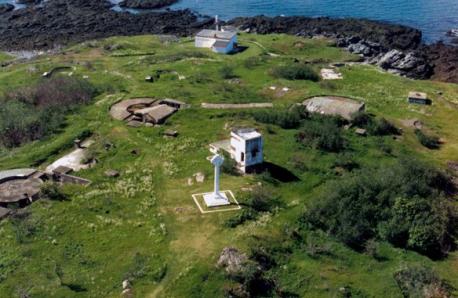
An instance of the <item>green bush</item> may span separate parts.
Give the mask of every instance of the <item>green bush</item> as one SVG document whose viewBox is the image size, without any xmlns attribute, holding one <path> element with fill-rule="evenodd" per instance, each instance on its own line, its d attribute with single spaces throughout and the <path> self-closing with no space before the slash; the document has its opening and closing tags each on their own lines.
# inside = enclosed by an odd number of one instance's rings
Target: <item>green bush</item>
<svg viewBox="0 0 458 298">
<path fill-rule="evenodd" d="M 237 176 L 240 174 L 238 169 L 237 167 L 237 163 L 230 155 L 230 154 L 225 151 L 224 150 L 222 154 L 224 158 L 224 161 L 221 167 L 221 171 L 224 173 L 235 176 Z"/>
<path fill-rule="evenodd" d="M 259 56 L 251 56 L 253 57 L 248 57 L 248 58 L 244 60 L 244 67 L 248 69 L 252 69 L 262 64 L 265 60 L 263 57 Z"/>
<path fill-rule="evenodd" d="M 296 140 L 306 147 L 312 147 L 316 148 L 320 150 L 332 152 L 338 152 L 345 148 L 345 139 L 343 138 L 341 130 L 336 122 L 334 118 L 323 118 L 323 121 L 305 121 L 300 131 L 296 136 Z"/>
<path fill-rule="evenodd" d="M 438 149 L 440 146 L 439 138 L 438 137 L 425 134 L 425 133 L 418 129 L 416 129 L 415 132 L 415 134 L 420 143 L 424 146 L 429 149 Z"/>
<path fill-rule="evenodd" d="M 442 257 L 448 253 L 458 235 L 456 224 L 458 219 L 456 208 L 446 199 L 442 197 L 441 192 L 447 191 L 450 185 L 446 176 L 436 170 L 415 160 L 405 159 L 392 166 L 358 171 L 354 174 L 328 184 L 324 193 L 316 200 L 312 204 L 302 217 L 302 221 L 332 234 L 347 245 L 356 249 L 363 249 L 367 240 L 377 237 L 390 242 L 394 245 L 414 250 L 434 258 Z"/>
<path fill-rule="evenodd" d="M 47 182 L 42 185 L 40 192 L 40 196 L 47 199 L 57 201 L 63 201 L 68 200 L 67 196 L 56 183 L 51 182 Z"/>
<path fill-rule="evenodd" d="M 247 221 L 256 219 L 257 215 L 257 214 L 250 209 L 242 209 L 242 211 L 225 221 L 224 225 L 229 228 L 234 228 L 242 224 L 243 224 Z"/>
<path fill-rule="evenodd" d="M 364 112 L 358 112 L 353 115 L 351 121 L 353 125 L 359 127 L 366 128 L 369 134 L 377 136 L 393 135 L 397 135 L 401 132 L 395 126 L 384 118 L 378 119 L 371 116 Z"/>
<path fill-rule="evenodd" d="M 289 80 L 308 80 L 316 82 L 319 81 L 319 75 L 310 67 L 306 65 L 302 64 L 296 64 L 292 65 L 284 66 L 279 66 L 272 69 L 271 73 L 273 77 L 277 78 L 281 78 Z"/>
<path fill-rule="evenodd" d="M 435 272 L 428 268 L 421 266 L 409 266 L 394 273 L 394 278 L 404 297 L 451 297 L 452 295 L 453 287 L 439 277 Z"/>
<path fill-rule="evenodd" d="M 148 256 L 140 253 L 136 253 L 127 271 L 124 275 L 123 279 L 133 280 L 142 279 L 144 278 L 152 282 L 159 282 L 165 276 L 167 268 L 161 261 L 163 260 L 157 256 Z"/>
<path fill-rule="evenodd" d="M 260 186 L 256 186 L 253 190 L 249 195 L 248 199 L 246 204 L 252 209 L 258 212 L 264 212 L 271 211 L 275 207 L 279 205 L 279 198 L 275 194 L 270 187 Z"/>
<path fill-rule="evenodd" d="M 295 107 L 290 109 L 282 108 L 284 109 L 271 109 L 259 110 L 252 112 L 253 118 L 258 122 L 269 124 L 273 124 L 281 127 L 285 129 L 292 129 L 300 127 L 301 122 L 307 115 L 303 107 Z"/>
<path fill-rule="evenodd" d="M 65 124 L 65 115 L 78 106 L 84 104 L 88 103 L 97 92 L 87 81 L 74 78 L 61 77 L 57 76 L 50 79 L 44 80 L 31 87 L 23 88 L 7 93 L 4 98 L 0 98 L 0 146 L 4 146 L 9 148 L 19 146 L 25 143 L 45 137 L 60 129 Z"/>
<path fill-rule="evenodd" d="M 234 68 L 230 66 L 226 65 L 219 69 L 220 74 L 223 79 L 230 79 L 237 78 L 237 76 L 234 71 Z"/>
</svg>

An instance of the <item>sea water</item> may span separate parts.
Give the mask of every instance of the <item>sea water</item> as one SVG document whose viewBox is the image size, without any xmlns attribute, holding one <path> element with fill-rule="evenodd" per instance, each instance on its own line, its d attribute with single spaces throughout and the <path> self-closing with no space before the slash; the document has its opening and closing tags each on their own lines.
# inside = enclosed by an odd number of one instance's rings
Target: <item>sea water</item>
<svg viewBox="0 0 458 298">
<path fill-rule="evenodd" d="M 188 8 L 200 14 L 212 16 L 217 15 L 226 20 L 239 16 L 246 16 L 265 15 L 272 16 L 283 15 L 287 16 L 300 15 L 314 17 L 322 16 L 337 17 L 353 17 L 384 21 L 406 25 L 422 30 L 425 42 L 433 42 L 446 38 L 446 32 L 458 27 L 458 0 L 181 0 L 176 4 L 171 9 L 183 9 Z M 13 3 L 13 0 L 0 0 L 0 3 Z M 111 2 L 119 2 L 119 0 L 114 0 Z"/>
</svg>

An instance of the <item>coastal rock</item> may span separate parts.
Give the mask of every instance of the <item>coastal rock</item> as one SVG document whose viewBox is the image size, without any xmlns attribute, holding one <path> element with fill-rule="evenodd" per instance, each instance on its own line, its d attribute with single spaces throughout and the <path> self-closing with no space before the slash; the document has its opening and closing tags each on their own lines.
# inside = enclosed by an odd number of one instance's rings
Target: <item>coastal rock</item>
<svg viewBox="0 0 458 298">
<path fill-rule="evenodd" d="M 445 82 L 458 83 L 458 46 L 449 46 L 440 42 L 435 44 L 423 46 L 421 50 L 428 58 L 433 67 L 432 79 L 441 81 Z"/>
<path fill-rule="evenodd" d="M 43 50 L 50 49 L 63 45 L 113 36 L 152 34 L 161 34 L 181 36 L 191 36 L 199 30 L 213 25 L 214 21 L 211 17 L 200 18 L 189 10 L 167 11 L 160 11 L 137 14 L 113 11 L 113 3 L 103 0 L 92 1 L 82 0 L 51 0 L 42 1 L 41 5 L 30 5 L 25 8 L 15 10 L 5 9 L 0 18 L 0 50 Z M 242 31 L 262 34 L 283 33 L 306 37 L 322 36 L 335 39 L 338 47 L 345 48 L 361 56 L 366 62 L 381 65 L 387 70 L 413 78 L 431 78 L 438 80 L 458 83 L 458 47 L 439 43 L 428 45 L 421 44 L 422 35 L 420 30 L 404 26 L 360 19 L 333 19 L 325 17 L 316 18 L 302 17 L 274 17 L 259 16 L 236 18 L 224 24 L 236 27 Z M 143 3 L 169 3 L 173 0 L 125 0 L 126 5 L 153 5 Z M 36 3 L 33 0 L 25 1 Z"/>
<path fill-rule="evenodd" d="M 112 36 L 151 34 L 172 34 L 180 36 L 191 35 L 208 23 L 208 21 L 199 21 L 196 15 L 188 10 L 152 12 L 137 14 L 131 14 L 112 10 L 113 4 L 108 1 L 100 0 L 96 1 L 78 0 L 50 0 L 38 5 L 28 6 L 24 8 L 4 13 L 0 19 L 0 48 L 8 50 L 20 50 L 49 49 L 57 46 Z"/>
<path fill-rule="evenodd" d="M 6 3 L 7 4 L 0 4 L 0 14 L 1 14 L 14 10 L 14 5 Z"/>
<path fill-rule="evenodd" d="M 34 5 L 39 4 L 43 1 L 39 0 L 17 0 L 15 1 L 18 5 L 19 4 Z"/>
<path fill-rule="evenodd" d="M 120 1 L 119 6 L 122 7 L 137 9 L 157 9 L 169 6 L 179 1 L 177 0 L 125 0 L 121 2 Z"/>
<path fill-rule="evenodd" d="M 388 52 L 384 55 L 381 58 L 377 65 L 385 69 L 393 68 L 392 67 L 392 65 L 397 62 L 404 57 L 404 54 L 399 50 L 398 50 L 395 49 Z"/>
</svg>

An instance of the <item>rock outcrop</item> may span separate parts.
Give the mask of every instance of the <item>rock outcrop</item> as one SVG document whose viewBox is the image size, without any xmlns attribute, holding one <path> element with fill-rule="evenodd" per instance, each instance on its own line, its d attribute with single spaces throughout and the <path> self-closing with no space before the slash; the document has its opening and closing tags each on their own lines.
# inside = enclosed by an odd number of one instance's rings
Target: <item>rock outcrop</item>
<svg viewBox="0 0 458 298">
<path fill-rule="evenodd" d="M 122 7 L 137 9 L 157 9 L 167 7 L 179 1 L 177 0 L 125 0 L 121 2 L 120 1 L 119 6 Z"/>
<path fill-rule="evenodd" d="M 113 4 L 105 0 L 48 0 L 37 6 L 29 6 L 25 8 L 7 12 L 0 16 L 0 49 L 15 50 L 49 49 L 59 45 L 118 35 L 155 34 L 173 34 L 181 36 L 190 35 L 198 29 L 203 27 L 205 23 L 199 22 L 197 16 L 188 10 L 156 12 L 137 14 L 132 14 L 125 12 L 117 12 L 111 9 Z"/>
<path fill-rule="evenodd" d="M 226 273 L 232 275 L 236 275 L 242 272 L 248 259 L 246 255 L 235 248 L 231 247 L 226 247 L 222 251 L 218 261 L 217 266 L 225 269 Z"/>
<path fill-rule="evenodd" d="M 14 10 L 14 5 L 10 4 L 0 4 L 0 14 L 1 14 Z"/>
<path fill-rule="evenodd" d="M 297 17 L 273 17 L 259 16 L 248 18 L 237 18 L 228 22 L 244 31 L 262 34 L 273 33 L 284 33 L 307 37 L 323 36 L 335 39 L 338 47 L 345 48 L 351 52 L 360 55 L 364 61 L 378 65 L 390 72 L 416 79 L 433 79 L 446 82 L 458 83 L 458 46 L 448 45 L 439 42 L 431 45 L 422 44 L 422 31 L 404 26 L 359 19 L 340 19 Z"/>
</svg>

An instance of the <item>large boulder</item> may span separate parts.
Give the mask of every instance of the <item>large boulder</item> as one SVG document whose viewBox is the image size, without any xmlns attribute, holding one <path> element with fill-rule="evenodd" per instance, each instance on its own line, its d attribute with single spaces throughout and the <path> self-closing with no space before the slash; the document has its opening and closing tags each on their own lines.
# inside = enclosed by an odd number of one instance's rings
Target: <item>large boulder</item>
<svg viewBox="0 0 458 298">
<path fill-rule="evenodd" d="M 231 275 L 236 275 L 242 272 L 245 267 L 247 263 L 248 259 L 246 255 L 235 248 L 231 247 L 225 247 L 222 252 L 217 263 L 218 267 L 224 268 L 227 273 Z"/>
<path fill-rule="evenodd" d="M 381 58 L 378 63 L 379 66 L 385 69 L 389 69 L 394 67 L 391 66 L 396 63 L 401 59 L 404 58 L 404 53 L 401 51 L 396 49 L 392 49 L 394 50 L 389 51 L 384 55 Z"/>
</svg>

